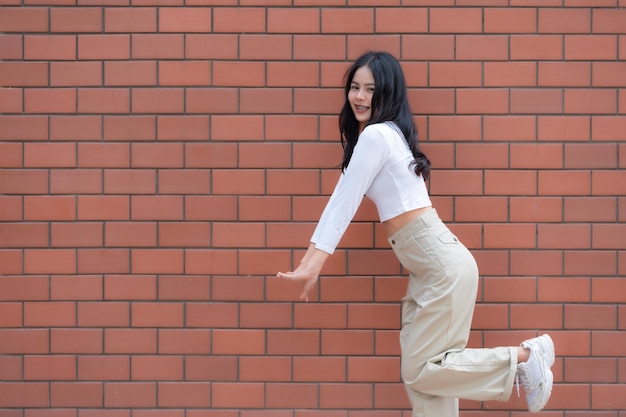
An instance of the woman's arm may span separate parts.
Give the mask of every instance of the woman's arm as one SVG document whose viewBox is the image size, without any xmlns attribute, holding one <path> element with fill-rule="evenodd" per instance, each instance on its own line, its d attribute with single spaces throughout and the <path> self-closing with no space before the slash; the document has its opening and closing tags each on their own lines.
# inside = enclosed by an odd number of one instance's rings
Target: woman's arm
<svg viewBox="0 0 626 417">
<path fill-rule="evenodd" d="M 317 281 L 321 270 L 323 266 L 330 254 L 316 248 L 314 243 L 311 243 L 308 248 L 298 267 L 294 271 L 288 272 L 278 272 L 277 277 L 294 281 L 302 282 L 303 290 L 299 298 L 308 302 L 308 293 Z"/>
</svg>

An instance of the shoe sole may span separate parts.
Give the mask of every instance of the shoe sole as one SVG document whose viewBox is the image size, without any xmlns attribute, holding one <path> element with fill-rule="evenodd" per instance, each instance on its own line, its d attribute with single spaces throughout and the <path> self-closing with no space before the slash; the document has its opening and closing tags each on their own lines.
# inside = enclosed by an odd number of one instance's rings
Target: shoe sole
<svg viewBox="0 0 626 417">
<path fill-rule="evenodd" d="M 545 384 L 542 393 L 541 399 L 536 406 L 529 410 L 534 413 L 542 410 L 547 403 L 550 397 L 553 384 L 553 374 L 550 368 L 555 363 L 555 353 L 554 344 L 550 336 L 545 334 L 536 339 L 538 346 L 541 351 L 544 363 L 545 377 Z"/>
</svg>

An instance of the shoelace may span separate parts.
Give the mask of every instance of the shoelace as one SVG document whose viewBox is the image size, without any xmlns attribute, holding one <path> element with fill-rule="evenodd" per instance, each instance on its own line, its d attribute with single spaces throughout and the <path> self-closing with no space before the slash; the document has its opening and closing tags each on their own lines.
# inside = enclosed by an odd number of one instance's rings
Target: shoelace
<svg viewBox="0 0 626 417">
<path fill-rule="evenodd" d="M 519 387 L 520 383 L 520 381 L 525 390 L 529 391 L 531 388 L 526 371 L 525 364 L 521 363 L 523 364 L 519 364 L 517 370 L 515 378 L 517 393 L 518 397 L 520 397 L 520 391 Z"/>
</svg>

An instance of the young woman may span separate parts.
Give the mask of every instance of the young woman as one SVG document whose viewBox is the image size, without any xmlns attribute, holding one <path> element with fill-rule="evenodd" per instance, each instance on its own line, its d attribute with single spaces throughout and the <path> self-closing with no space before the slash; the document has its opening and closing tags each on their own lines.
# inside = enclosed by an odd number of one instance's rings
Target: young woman
<svg viewBox="0 0 626 417">
<path fill-rule="evenodd" d="M 431 204 L 425 183 L 430 173 L 430 162 L 417 145 L 417 132 L 407 98 L 404 77 L 400 64 L 392 55 L 382 52 L 369 52 L 357 59 L 346 74 L 345 103 L 339 117 L 341 140 L 344 151 L 341 176 L 316 228 L 307 251 L 295 271 L 277 273 L 278 277 L 303 283 L 302 299 L 308 301 L 308 293 L 317 281 L 324 263 L 334 251 L 365 195 L 374 202 L 394 253 L 410 275 L 406 295 L 402 300 L 401 359 L 401 373 L 415 417 L 443 417 L 458 416 L 458 398 L 477 400 L 508 400 L 515 380 L 521 382 L 525 389 L 529 410 L 535 413 L 544 407 L 550 396 L 553 378 L 550 368 L 554 362 L 554 345 L 548 334 L 524 341 L 517 347 L 499 347 L 491 349 L 466 349 L 478 285 L 478 269 L 473 256 L 440 219 Z"/>
</svg>

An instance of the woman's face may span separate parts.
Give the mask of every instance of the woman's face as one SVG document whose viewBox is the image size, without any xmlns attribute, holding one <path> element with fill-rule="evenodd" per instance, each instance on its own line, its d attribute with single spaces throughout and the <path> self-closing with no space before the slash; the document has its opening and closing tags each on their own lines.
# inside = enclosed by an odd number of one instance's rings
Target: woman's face
<svg viewBox="0 0 626 417">
<path fill-rule="evenodd" d="M 360 126 L 360 130 L 362 130 L 371 118 L 372 114 L 371 103 L 374 92 L 375 84 L 373 75 L 368 66 L 362 66 L 355 71 L 350 87 L 348 95 L 348 100 L 355 116 Z"/>
</svg>

